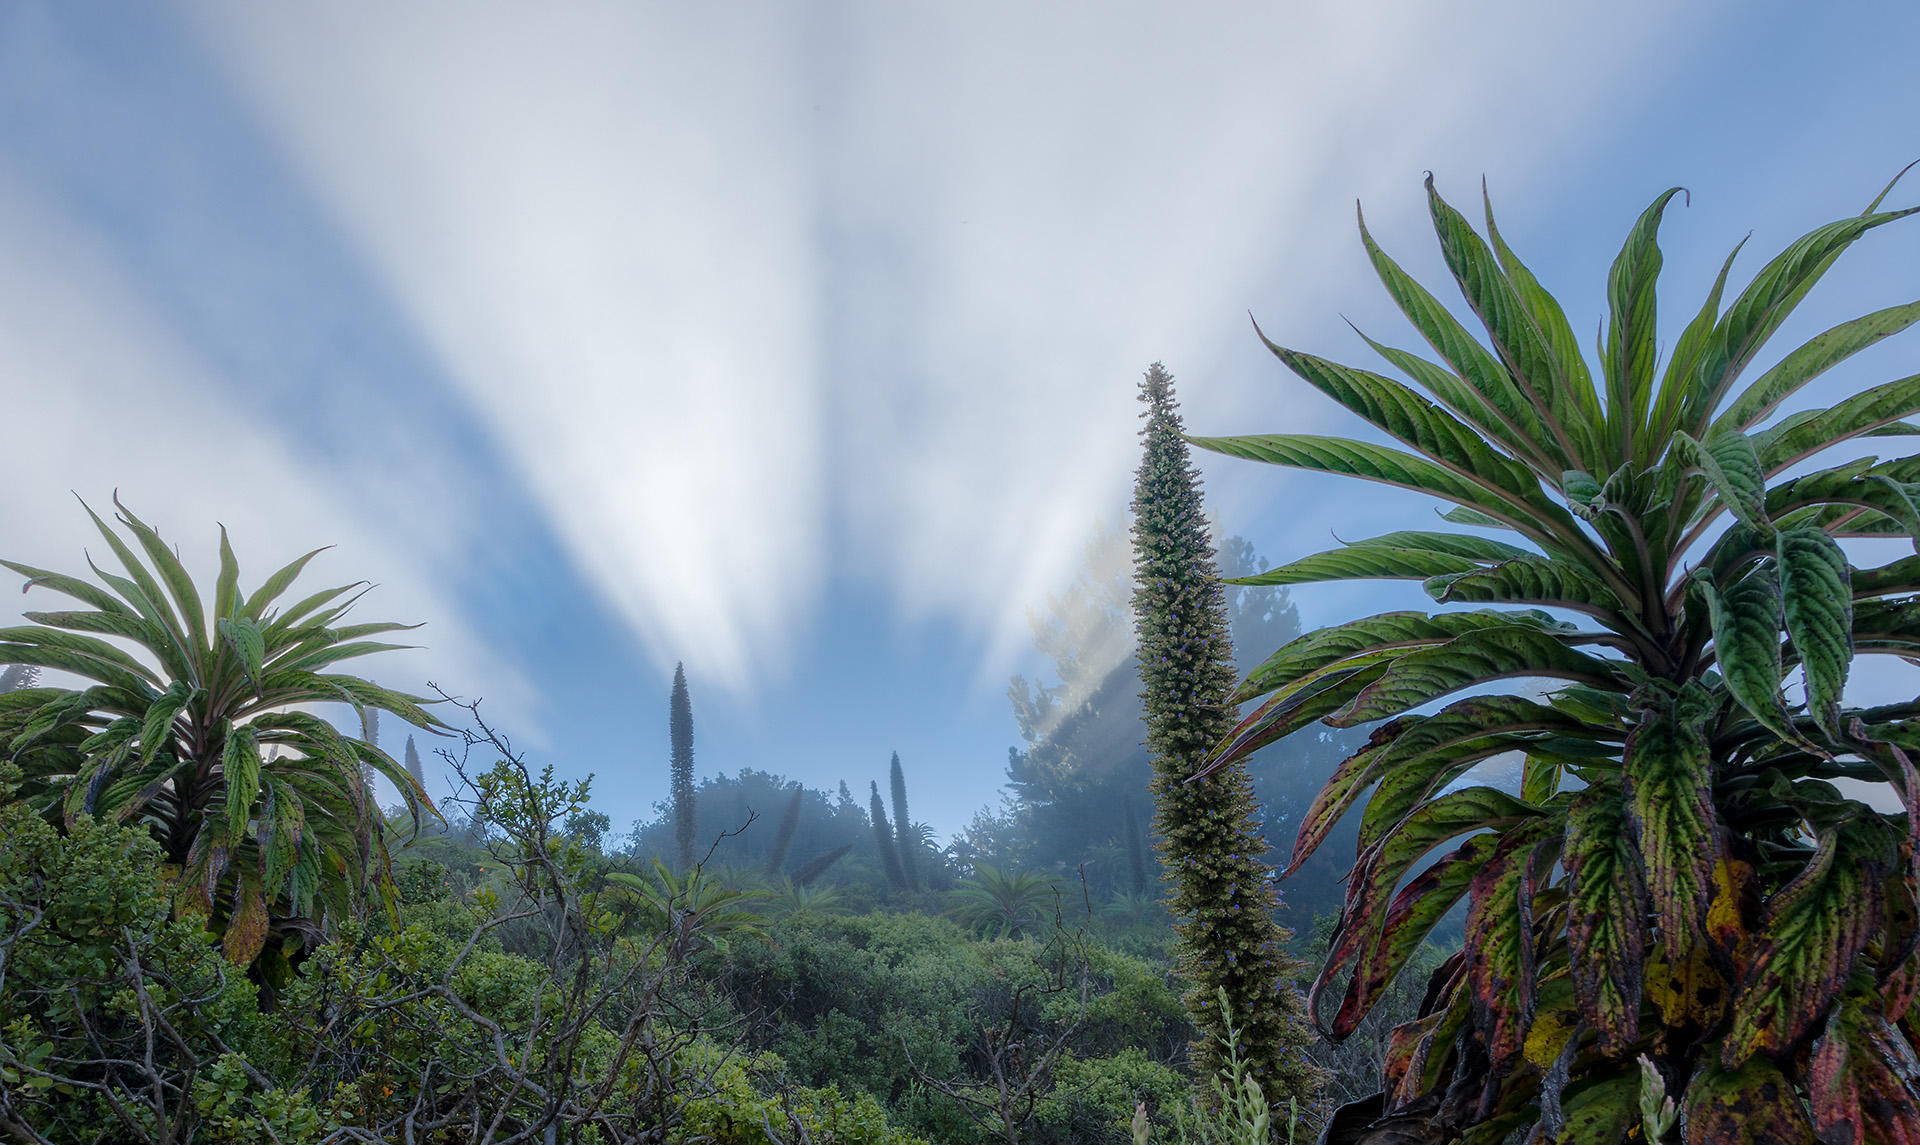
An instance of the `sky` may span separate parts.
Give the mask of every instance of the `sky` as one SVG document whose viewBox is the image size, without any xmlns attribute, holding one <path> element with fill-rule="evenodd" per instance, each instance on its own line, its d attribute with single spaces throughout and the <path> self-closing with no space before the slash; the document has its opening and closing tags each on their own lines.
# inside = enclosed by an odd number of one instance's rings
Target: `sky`
<svg viewBox="0 0 1920 1145">
<path fill-rule="evenodd" d="M 1669 305 L 1691 311 L 1728 248 L 1751 233 L 1746 274 L 1804 230 L 1859 210 L 1920 148 L 1919 7 L 1903 2 L 1546 4 L 1492 0 L 1229 4 L 441 2 L 7 2 L 0 25 L 0 557 L 72 571 L 101 546 L 75 497 L 104 509 L 115 492 L 209 576 L 221 523 L 253 578 L 320 544 L 311 582 L 374 581 L 356 616 L 424 621 L 417 650 L 356 662 L 380 682 L 472 698 L 533 757 L 569 777 L 594 773 L 595 802 L 621 830 L 666 796 L 668 682 L 684 661 L 694 701 L 698 774 L 760 767 L 821 787 L 879 779 L 898 750 L 919 812 L 943 836 L 996 800 L 1017 730 L 1005 694 L 1010 675 L 1043 673 L 1029 618 L 1072 578 L 1093 533 L 1123 525 L 1137 451 L 1135 382 L 1150 361 L 1167 363 L 1195 433 L 1356 432 L 1358 425 L 1285 373 L 1252 333 L 1359 364 L 1367 352 L 1347 324 L 1409 344 L 1356 241 L 1356 200 L 1381 244 L 1437 291 L 1445 278 L 1425 215 L 1424 175 L 1471 215 L 1484 177 L 1507 237 L 1580 325 L 1603 315 L 1605 271 L 1637 213 L 1667 186 L 1690 191 L 1662 232 Z M 1210 511 L 1275 562 L 1432 517 L 1420 498 L 1203 456 Z M 1914 298 L 1920 226 L 1879 230 L 1846 256 L 1775 342 L 1778 352 L 1845 317 Z M 1316 586 L 1294 594 L 1308 625 L 1415 601 L 1371 586 Z M 1833 374 L 1834 387 L 1913 373 L 1916 343 L 1894 339 Z M 4 594 L 0 624 L 45 600 Z"/>
</svg>

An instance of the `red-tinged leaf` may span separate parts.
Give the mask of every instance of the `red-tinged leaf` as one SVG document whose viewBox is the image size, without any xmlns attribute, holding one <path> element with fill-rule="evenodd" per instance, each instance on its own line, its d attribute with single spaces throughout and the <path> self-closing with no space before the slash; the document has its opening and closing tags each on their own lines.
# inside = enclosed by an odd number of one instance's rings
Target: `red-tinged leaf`
<svg viewBox="0 0 1920 1145">
<path fill-rule="evenodd" d="M 1389 1035 L 1387 1048 L 1382 1058 L 1382 1088 L 1387 1095 L 1389 1107 L 1399 1104 L 1398 1093 L 1418 1074 L 1433 1046 L 1433 1034 L 1448 1015 L 1443 1009 L 1394 1027 Z"/>
<path fill-rule="evenodd" d="M 1351 978 L 1344 999 L 1327 1035 L 1336 1041 L 1343 1040 L 1355 1030 L 1440 920 L 1466 892 L 1475 875 L 1494 853 L 1501 836 L 1489 833 L 1468 838 L 1459 848 L 1429 866 L 1397 892 L 1383 924 L 1363 950 Z M 1316 1001 L 1323 981 L 1316 981 L 1312 997 Z"/>
<path fill-rule="evenodd" d="M 1490 829 L 1498 831 L 1541 816 L 1538 810 L 1492 787 L 1474 786 L 1451 792 L 1416 809 L 1381 842 L 1361 856 L 1349 880 L 1342 928 L 1327 959 L 1331 966 L 1354 958 L 1384 922 L 1389 896 L 1415 862 L 1444 842 L 1461 835 Z"/>
<path fill-rule="evenodd" d="M 1820 1038 L 1815 1042 L 1806 1077 L 1813 1124 L 1824 1145 L 1920 1145 L 1920 1062 L 1901 1030 L 1872 1010 L 1870 1000 L 1851 994 L 1831 1015 Z"/>
<path fill-rule="evenodd" d="M 1704 941 L 1716 847 L 1716 818 L 1711 798 L 1712 763 L 1704 727 L 1707 705 L 1688 694 L 1666 712 L 1651 712 L 1627 740 L 1624 762 L 1629 823 L 1644 863 L 1647 886 L 1662 944 L 1669 961 L 1680 962 L 1689 944 Z"/>
<path fill-rule="evenodd" d="M 1531 1009 L 1533 958 L 1532 914 L 1534 847 L 1545 831 L 1546 820 L 1536 820 L 1501 835 L 1492 852 L 1471 877 L 1471 901 L 1465 924 L 1465 948 L 1467 952 L 1467 988 L 1471 994 L 1472 1023 L 1482 1034 L 1493 1072 L 1503 1074 L 1522 1053 Z"/>
<path fill-rule="evenodd" d="M 1551 707 L 1515 696 L 1482 696 L 1457 701 L 1430 718 L 1406 724 L 1406 728 L 1374 762 L 1372 772 L 1382 780 L 1369 801 L 1360 830 L 1359 850 L 1367 850 L 1417 805 L 1479 761 L 1508 750 L 1524 750 L 1540 734 L 1590 737 L 1597 730 Z"/>
<path fill-rule="evenodd" d="M 1396 765 L 1380 767 L 1381 779 L 1367 803 L 1359 827 L 1358 849 L 1363 852 L 1381 840 L 1419 804 L 1463 775 L 1477 763 L 1513 751 L 1526 749 L 1533 741 L 1523 736 L 1502 735 L 1481 737 L 1452 746 L 1446 751 L 1425 753 L 1400 762 Z"/>
<path fill-rule="evenodd" d="M 1200 779 L 1236 762 L 1337 709 L 1386 671 L 1386 663 L 1372 663 L 1350 668 L 1338 667 L 1325 670 L 1300 682 L 1297 687 L 1282 690 L 1241 721 L 1226 738 L 1212 750 L 1190 779 Z"/>
<path fill-rule="evenodd" d="M 1582 791 L 1569 806 L 1564 862 L 1568 872 L 1568 932 L 1574 988 L 1581 1012 L 1599 1034 L 1603 1053 L 1619 1053 L 1638 1038 L 1643 966 L 1647 957 L 1649 900 L 1642 873 L 1640 857 L 1627 826 L 1627 808 L 1620 788 L 1612 784 L 1597 784 Z"/>
<path fill-rule="evenodd" d="M 1680 1102 L 1682 1140 L 1688 1145 L 1820 1145 L 1792 1081 L 1765 1056 L 1752 1056 L 1739 1069 L 1723 1069 L 1716 1054 L 1704 1054 Z"/>
<path fill-rule="evenodd" d="M 1430 1023 L 1424 1019 L 1412 1034 L 1412 1045 L 1405 1058 L 1404 1072 L 1397 1076 L 1383 1075 L 1386 1090 L 1394 1107 L 1404 1106 L 1440 1085 L 1448 1075 L 1458 1037 L 1468 1022 L 1471 998 L 1466 988 L 1463 956 L 1457 952 L 1438 972 L 1437 988 L 1429 986 L 1428 996 L 1434 1000 Z"/>
<path fill-rule="evenodd" d="M 1391 721 L 1374 732 L 1367 746 L 1341 762 L 1318 793 L 1303 816 L 1289 863 L 1280 876 L 1283 880 L 1293 875 L 1314 853 L 1360 795 L 1377 776 L 1376 761 L 1407 724 L 1414 720 Z"/>
<path fill-rule="evenodd" d="M 251 877 L 243 877 L 237 886 L 235 908 L 228 920 L 222 943 L 223 952 L 228 961 L 237 966 L 245 966 L 251 962 L 265 943 L 268 931 L 268 905 L 259 883 Z"/>
<path fill-rule="evenodd" d="M 1878 831 L 1879 821 L 1854 819 L 1824 833 L 1810 863 L 1769 901 L 1752 965 L 1743 977 L 1723 1050 L 1723 1063 L 1733 1068 L 1759 1050 L 1777 1057 L 1788 1052 L 1823 1019 L 1844 985 L 1853 962 L 1877 933 L 1881 910 L 1878 882 L 1885 872 L 1879 858 L 1885 841 Z"/>
</svg>

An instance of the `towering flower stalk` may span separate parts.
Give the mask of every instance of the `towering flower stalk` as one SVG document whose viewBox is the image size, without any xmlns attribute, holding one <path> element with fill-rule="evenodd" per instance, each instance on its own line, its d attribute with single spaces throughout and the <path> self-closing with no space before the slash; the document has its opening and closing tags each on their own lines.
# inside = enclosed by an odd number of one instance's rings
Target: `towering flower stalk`
<svg viewBox="0 0 1920 1145">
<path fill-rule="evenodd" d="M 1220 1037 L 1226 1030 L 1217 999 L 1224 988 L 1251 1074 L 1274 1104 L 1311 1096 L 1319 1076 L 1302 1054 L 1308 1037 L 1300 997 L 1290 981 L 1295 966 L 1281 951 L 1287 932 L 1272 920 L 1277 900 L 1258 827 L 1251 781 L 1242 763 L 1193 779 L 1211 749 L 1236 723 L 1231 645 L 1196 471 L 1191 467 L 1169 373 L 1157 362 L 1146 373 L 1139 396 L 1145 405 L 1144 450 L 1133 503 L 1136 590 L 1133 598 L 1150 749 L 1153 753 L 1156 818 L 1182 950 L 1182 973 L 1192 986 L 1185 1000 L 1201 1035 L 1193 1047 L 1198 1065 L 1212 1072 L 1222 1064 Z"/>
</svg>

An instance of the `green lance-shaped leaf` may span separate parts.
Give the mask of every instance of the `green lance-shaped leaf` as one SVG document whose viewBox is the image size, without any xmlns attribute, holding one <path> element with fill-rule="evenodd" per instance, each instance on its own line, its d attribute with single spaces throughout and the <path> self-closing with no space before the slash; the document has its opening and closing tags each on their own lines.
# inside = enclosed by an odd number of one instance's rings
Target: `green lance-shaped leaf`
<svg viewBox="0 0 1920 1145">
<path fill-rule="evenodd" d="M 1765 477 L 1755 443 L 1743 433 L 1728 431 L 1713 435 L 1703 443 L 1683 433 L 1675 435 L 1675 440 L 1683 450 L 1689 465 L 1704 474 L 1723 504 L 1744 526 L 1763 534 L 1772 530 L 1772 524 L 1764 514 Z"/>
<path fill-rule="evenodd" d="M 189 646 L 196 651 L 206 646 L 207 640 L 204 606 L 198 592 L 184 566 L 172 549 L 165 544 L 156 531 L 138 518 L 120 502 L 116 491 L 113 501 L 121 521 L 133 533 L 162 579 L 187 629 Z"/>
<path fill-rule="evenodd" d="M 1796 240 L 1758 272 L 1752 281 L 1730 305 L 1704 347 L 1696 373 L 1696 384 L 1688 402 L 1688 425 L 1704 426 L 1741 372 L 1835 260 L 1853 242 L 1869 230 L 1914 213 L 1912 209 L 1856 216 L 1824 225 Z"/>
<path fill-rule="evenodd" d="M 139 614 L 112 594 L 77 578 L 13 561 L 0 559 L 0 566 L 28 578 L 22 589 L 23 593 L 35 587 L 46 587 L 78 600 L 102 611 L 130 618 L 137 618 Z"/>
<path fill-rule="evenodd" d="M 1596 730 L 1553 708 L 1520 697 L 1495 695 L 1459 699 L 1432 717 L 1402 717 L 1373 731 L 1368 746 L 1341 763 L 1305 812 L 1285 878 L 1306 861 L 1363 792 L 1382 775 L 1390 772 L 1398 778 L 1408 771 L 1424 771 L 1429 763 L 1482 758 L 1472 746 L 1500 737 L 1515 739 L 1522 733 L 1557 733 L 1570 736 L 1591 736 Z M 1422 784 L 1411 797 L 1415 803 L 1433 788 Z M 1377 836 L 1367 835 L 1366 847 L 1377 841 Z"/>
<path fill-rule="evenodd" d="M 1656 282 L 1664 260 L 1656 239 L 1666 205 L 1682 189 L 1675 187 L 1661 194 L 1641 213 L 1609 271 L 1608 284 L 1610 323 L 1602 359 L 1609 399 L 1620 428 L 1636 434 L 1644 427 L 1654 387 L 1657 346 Z"/>
<path fill-rule="evenodd" d="M 240 614 L 258 620 L 262 619 L 266 606 L 279 597 L 301 573 L 309 562 L 332 546 L 325 546 L 306 553 L 275 572 L 241 605 Z"/>
<path fill-rule="evenodd" d="M 1370 803 L 1360 831 L 1361 849 L 1369 847 L 1420 801 L 1475 763 L 1508 750 L 1525 750 L 1553 735 L 1577 739 L 1608 738 L 1609 733 L 1592 727 L 1552 707 L 1512 695 L 1488 695 L 1457 700 L 1430 718 L 1405 720 L 1405 729 L 1392 733 L 1386 749 L 1374 759 L 1372 773 L 1362 783 L 1384 776 Z M 1400 720 L 1375 733 L 1376 739 L 1385 739 Z"/>
<path fill-rule="evenodd" d="M 1570 512 L 1560 507 L 1527 506 L 1524 514 L 1477 484 L 1428 459 L 1372 443 L 1316 435 L 1278 434 L 1219 438 L 1190 437 L 1186 440 L 1203 449 L 1256 461 L 1359 478 L 1415 491 L 1478 509 L 1546 547 L 1558 543 L 1550 529 L 1558 528 L 1566 535 L 1578 535 L 1578 526 Z"/>
<path fill-rule="evenodd" d="M 1522 773 L 1521 798 L 1528 803 L 1543 804 L 1559 791 L 1565 770 L 1565 761 L 1563 757 L 1530 751 L 1523 761 Z"/>
<path fill-rule="evenodd" d="M 140 738 L 142 749 L 139 762 L 142 767 L 152 762 L 158 753 L 172 743 L 172 722 L 202 694 L 183 681 L 175 680 L 167 689 L 148 709 L 144 717 Z"/>
<path fill-rule="evenodd" d="M 1470 307 L 1480 318 L 1509 371 L 1540 416 L 1548 432 L 1560 443 L 1566 468 L 1582 468 L 1597 459 L 1596 426 L 1575 381 L 1556 358 L 1512 284 L 1466 219 L 1438 195 L 1430 175 L 1426 183 L 1432 217 L 1445 259 Z"/>
<path fill-rule="evenodd" d="M 1666 447 L 1673 430 L 1679 425 L 1684 402 L 1692 390 L 1699 361 L 1713 335 L 1719 316 L 1719 305 L 1733 263 L 1747 240 L 1743 238 L 1727 256 L 1700 309 L 1684 329 L 1673 350 L 1662 378 L 1651 421 L 1652 431 L 1644 439 L 1637 460 L 1648 461 L 1658 456 Z"/>
<path fill-rule="evenodd" d="M 1443 645 L 1413 651 L 1393 661 L 1383 674 L 1327 719 L 1333 726 L 1347 726 L 1393 716 L 1456 691 L 1502 678 L 1555 678 L 1602 687 L 1618 686 L 1618 670 L 1606 661 L 1569 648 L 1555 636 L 1530 627 L 1515 625 L 1467 633 Z"/>
<path fill-rule="evenodd" d="M 1638 1039 L 1643 967 L 1648 953 L 1647 917 L 1650 907 L 1639 855 L 1629 830 L 1627 805 L 1617 784 L 1595 784 L 1578 793 L 1569 808 L 1563 861 L 1567 869 L 1569 902 L 1567 920 L 1572 978 L 1581 1013 L 1598 1032 L 1603 1053 L 1617 1054 Z"/>
<path fill-rule="evenodd" d="M 1835 365 L 1887 337 L 1900 332 L 1920 320 L 1920 300 L 1907 304 L 1889 307 L 1833 327 L 1794 350 L 1740 394 L 1714 424 L 1714 428 L 1746 430 L 1772 412 L 1780 402 Z"/>
<path fill-rule="evenodd" d="M 1861 500 L 1871 505 L 1878 511 L 1899 522 L 1913 541 L 1917 552 L 1920 552 L 1920 484 L 1905 482 L 1877 473 L 1867 475 L 1862 481 Z"/>
<path fill-rule="evenodd" d="M 1554 446 L 1528 396 L 1521 391 L 1502 362 L 1469 333 L 1435 297 L 1408 275 L 1375 243 L 1356 204 L 1362 242 L 1382 282 L 1404 314 L 1465 385 L 1471 387 L 1473 398 L 1449 396 L 1459 389 L 1436 370 L 1419 370 L 1425 365 L 1411 355 L 1374 346 L 1464 416 L 1469 400 L 1477 400 L 1494 421 L 1494 425 L 1481 425 L 1518 456 L 1565 461 L 1549 452 Z"/>
<path fill-rule="evenodd" d="M 1804 411 L 1752 435 L 1764 471 L 1768 477 L 1846 440 L 1865 435 L 1920 412 L 1920 373 L 1865 389 L 1826 409 Z"/>
<path fill-rule="evenodd" d="M 1561 479 L 1561 491 L 1573 511 L 1584 520 L 1593 521 L 1606 506 L 1602 483 L 1592 475 L 1582 470 L 1565 470 Z"/>
<path fill-rule="evenodd" d="M 1853 819 L 1823 833 L 1812 860 L 1768 902 L 1757 950 L 1734 999 L 1731 1026 L 1722 1048 L 1721 1065 L 1735 1069 L 1758 1051 L 1779 1058 L 1822 1020 L 1846 983 L 1854 958 L 1864 950 L 1877 932 L 1882 901 L 1876 884 L 1890 864 L 1893 848 L 1888 830 L 1877 820 Z"/>
<path fill-rule="evenodd" d="M 84 611 L 26 611 L 21 615 L 32 623 L 73 632 L 115 636 L 149 646 L 165 638 L 151 623 L 135 615 L 92 610 Z M 125 665 L 129 660 L 153 682 L 159 679 L 135 659 L 129 658 L 120 662 Z"/>
<path fill-rule="evenodd" d="M 1425 580 L 1435 576 L 1461 573 L 1482 567 L 1476 559 L 1431 549 L 1391 546 L 1364 540 L 1342 548 L 1311 555 L 1256 575 L 1232 579 L 1229 583 L 1250 586 L 1286 586 L 1334 581 L 1375 579 L 1382 580 Z"/>
<path fill-rule="evenodd" d="M 1780 533 L 1777 544 L 1786 629 L 1803 666 L 1809 711 L 1829 737 L 1839 738 L 1839 703 L 1852 658 L 1852 602 L 1847 561 L 1836 542 L 1820 529 L 1789 529 Z"/>
<path fill-rule="evenodd" d="M 1575 401 L 1584 411 L 1597 433 L 1603 425 L 1600 403 L 1575 333 L 1560 304 L 1538 281 L 1532 272 L 1505 242 L 1496 225 L 1490 199 L 1483 179 L 1483 202 L 1488 241 L 1524 310 L 1539 332 L 1551 361 L 1567 384 Z"/>
<path fill-rule="evenodd" d="M 1712 873 L 1716 855 L 1716 820 L 1712 797 L 1712 762 L 1704 726 L 1711 703 L 1689 691 L 1677 698 L 1667 712 L 1651 712 L 1629 736 L 1624 756 L 1628 817 L 1644 865 L 1647 887 L 1668 961 L 1681 962 L 1692 946 L 1707 941 L 1705 922 L 1712 891 Z"/>
<path fill-rule="evenodd" d="M 1616 617 L 1624 607 L 1616 592 L 1574 562 L 1552 560 L 1528 554 L 1489 567 L 1433 577 L 1423 587 L 1439 603 L 1517 603 L 1564 608 L 1603 618 Z"/>
<path fill-rule="evenodd" d="M 234 617 L 239 604 L 238 587 L 238 563 L 225 528 L 222 524 L 220 530 L 219 564 L 214 597 L 214 615 L 216 619 Z"/>
<path fill-rule="evenodd" d="M 1725 1069 L 1711 1052 L 1703 1055 L 1692 1077 L 1688 1080 L 1680 1107 L 1680 1123 L 1684 1145 L 1822 1145 L 1809 1121 L 1792 1080 L 1765 1056 L 1748 1057 L 1737 1069 Z"/>
<path fill-rule="evenodd" d="M 1850 568 L 1849 575 L 1852 597 L 1857 601 L 1896 594 L 1920 591 L 1920 556 L 1900 558 L 1882 567 L 1867 569 Z"/>
<path fill-rule="evenodd" d="M 1717 661 L 1731 696 L 1756 719 L 1783 739 L 1795 740 L 1780 694 L 1782 671 L 1780 634 L 1783 620 L 1783 605 L 1778 578 L 1772 566 L 1751 569 L 1745 577 L 1725 590 L 1718 589 L 1705 569 L 1696 574 L 1696 584 L 1708 603 Z"/>
<path fill-rule="evenodd" d="M 275 775 L 269 779 L 269 798 L 258 839 L 261 882 L 269 894 L 278 893 L 283 881 L 297 866 L 300 842 L 306 830 L 305 808 L 294 784 Z"/>
<path fill-rule="evenodd" d="M 225 785 L 225 802 L 229 837 L 236 839 L 244 837 L 254 801 L 259 794 L 262 762 L 257 737 L 252 727 L 241 725 L 230 729 L 225 743 L 222 760 Z"/>
<path fill-rule="evenodd" d="M 1522 502 L 1542 502 L 1538 479 L 1527 467 L 1489 447 L 1482 435 L 1393 379 L 1274 344 L 1260 333 L 1269 350 L 1302 379 L 1390 435 L 1459 476 L 1482 486 L 1495 496 Z"/>
<path fill-rule="evenodd" d="M 1444 642 L 1470 631 L 1524 624 L 1546 631 L 1565 632 L 1569 628 L 1542 612 L 1501 612 L 1478 610 L 1433 615 L 1412 611 L 1389 612 L 1314 631 L 1288 642 L 1248 675 L 1236 698 L 1242 702 L 1288 684 L 1305 674 L 1363 653 L 1392 648 L 1412 648 Z"/>
<path fill-rule="evenodd" d="M 117 577 L 93 566 L 95 571 L 166 635 L 167 641 L 152 648 L 177 676 L 184 678 L 192 675 L 194 649 L 160 586 L 151 573 L 113 529 L 82 501 L 82 506 L 117 557 L 131 579 Z"/>
<path fill-rule="evenodd" d="M 1415 354 L 1379 343 L 1355 327 L 1355 331 L 1370 347 L 1432 394 L 1442 406 L 1462 421 L 1474 427 L 1490 440 L 1504 447 L 1509 454 L 1543 465 L 1550 464 L 1541 452 L 1509 428 L 1500 415 L 1473 385 L 1447 367 L 1430 361 Z"/>
<path fill-rule="evenodd" d="M 297 657 L 280 657 L 269 666 L 274 671 L 312 671 L 332 663 L 384 651 L 410 650 L 418 646 L 365 641 L 332 644 Z"/>
<path fill-rule="evenodd" d="M 258 686 L 262 679 L 266 648 L 264 632 L 258 622 L 249 617 L 231 618 L 223 616 L 216 620 L 217 631 L 228 648 L 232 650 L 242 666 L 248 680 Z"/>
<path fill-rule="evenodd" d="M 1349 1036 L 1370 1011 L 1441 919 L 1465 895 L 1475 873 L 1485 864 L 1501 837 L 1491 833 L 1470 837 L 1454 850 L 1425 869 L 1396 894 L 1377 936 L 1363 948 L 1336 1016 L 1324 1033 L 1337 1041 Z M 1326 983 L 1316 982 L 1316 995 Z"/>
<path fill-rule="evenodd" d="M 141 681 L 159 686 L 162 679 L 143 663 L 120 647 L 70 629 L 78 625 L 63 625 L 56 629 L 27 626 L 0 628 L 0 655 L 7 656 L 6 663 L 42 663 L 41 661 L 12 658 L 30 648 L 67 653 L 62 663 L 41 665 L 55 667 L 138 691 Z M 111 678 L 104 674 L 103 669 L 112 670 Z"/>
</svg>

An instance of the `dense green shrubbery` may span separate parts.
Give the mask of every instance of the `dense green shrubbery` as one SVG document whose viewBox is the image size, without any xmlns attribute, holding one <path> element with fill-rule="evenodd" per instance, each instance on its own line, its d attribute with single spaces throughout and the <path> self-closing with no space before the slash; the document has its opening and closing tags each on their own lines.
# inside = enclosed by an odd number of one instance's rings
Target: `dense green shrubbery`
<svg viewBox="0 0 1920 1145">
<path fill-rule="evenodd" d="M 597 889 L 620 861 L 593 856 L 560 837 L 539 838 L 540 816 L 557 823 L 580 790 L 523 774 L 502 794 L 534 805 L 530 845 L 495 842 L 484 852 L 444 835 L 400 852 L 397 911 L 343 922 L 276 997 L 272 1011 L 193 920 L 171 921 L 171 873 L 145 831 L 79 819 L 66 835 L 18 802 L 0 810 L 0 1068 L 6 1081 L 0 1116 L 25 1141 L 93 1142 L 106 1124 L 119 1136 L 231 1141 L 330 1142 L 363 1132 L 398 1141 L 411 1117 L 416 1140 L 454 1142 L 529 1130 L 551 1114 L 565 1139 L 767 1143 L 802 1140 L 901 1145 L 1003 1140 L 1009 1120 L 1023 1143 L 1126 1143 L 1135 1106 L 1144 1102 L 1164 1129 L 1186 1099 L 1185 1046 L 1191 1036 L 1166 965 L 1112 950 L 1054 922 L 1035 936 L 982 941 L 948 919 L 916 913 L 845 915 L 804 908 L 732 931 L 728 945 L 659 943 L 629 893 Z M 626 1036 L 638 1028 L 655 1050 L 643 1053 Z"/>
</svg>

